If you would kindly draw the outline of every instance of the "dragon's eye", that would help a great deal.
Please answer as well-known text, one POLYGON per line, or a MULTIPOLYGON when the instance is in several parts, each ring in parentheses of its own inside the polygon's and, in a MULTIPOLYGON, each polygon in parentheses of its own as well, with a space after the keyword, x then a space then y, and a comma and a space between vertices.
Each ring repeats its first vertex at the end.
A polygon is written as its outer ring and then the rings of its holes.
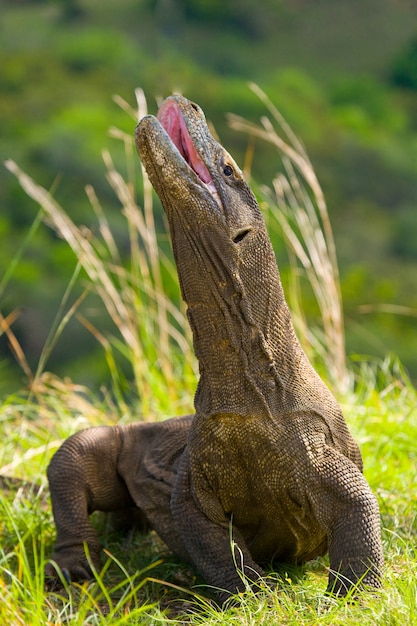
POLYGON ((223 170, 223 173, 227 176, 231 176, 233 173, 233 169, 230 165, 226 165, 223 170))

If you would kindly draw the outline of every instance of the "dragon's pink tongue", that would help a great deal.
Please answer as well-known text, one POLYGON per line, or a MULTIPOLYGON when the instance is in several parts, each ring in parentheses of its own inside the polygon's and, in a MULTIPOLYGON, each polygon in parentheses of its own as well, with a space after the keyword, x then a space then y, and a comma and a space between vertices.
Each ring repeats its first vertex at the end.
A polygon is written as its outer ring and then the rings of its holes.
POLYGON ((157 117, 159 121, 170 137, 175 146, 186 161, 204 183, 208 184, 213 183, 209 171, 195 149, 187 129, 179 106, 173 101, 167 101, 161 107, 158 112, 157 117))

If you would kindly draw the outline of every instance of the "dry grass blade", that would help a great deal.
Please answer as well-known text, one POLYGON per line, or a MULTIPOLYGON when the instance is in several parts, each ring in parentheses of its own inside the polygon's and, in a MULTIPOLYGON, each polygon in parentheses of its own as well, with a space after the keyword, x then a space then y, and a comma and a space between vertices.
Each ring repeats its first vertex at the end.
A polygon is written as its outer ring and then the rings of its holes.
POLYGON ((18 316, 18 312, 13 311, 5 318, 0 312, 0 335, 4 333, 6 335, 13 353, 16 359, 29 381, 33 381, 33 374, 30 367, 23 350, 22 349, 20 344, 11 328, 11 326, 18 316))

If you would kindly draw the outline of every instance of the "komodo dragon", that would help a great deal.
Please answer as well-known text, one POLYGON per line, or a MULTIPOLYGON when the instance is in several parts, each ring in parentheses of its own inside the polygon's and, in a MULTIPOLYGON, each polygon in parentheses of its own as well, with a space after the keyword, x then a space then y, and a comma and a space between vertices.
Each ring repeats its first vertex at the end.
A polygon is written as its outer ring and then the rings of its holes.
POLYGON ((157 118, 147 115, 136 127, 137 150, 168 217, 175 258, 201 373, 195 397, 195 415, 175 418, 159 423, 144 423, 87 429, 66 440, 47 469, 58 535, 53 559, 74 580, 91 576, 82 543, 87 542, 93 564, 99 567, 99 542, 87 516, 94 510, 107 511, 135 507, 175 554, 192 564, 210 586, 217 589, 219 602, 246 588, 242 573, 255 585, 263 577, 262 563, 281 562, 302 563, 330 551, 329 593, 343 594, 358 582, 378 588, 381 583, 382 555, 378 504, 363 476, 360 451, 349 432, 336 400, 311 366, 294 333, 271 244, 257 202, 235 162, 210 133, 200 107, 181 96, 172 96, 161 105, 157 118))

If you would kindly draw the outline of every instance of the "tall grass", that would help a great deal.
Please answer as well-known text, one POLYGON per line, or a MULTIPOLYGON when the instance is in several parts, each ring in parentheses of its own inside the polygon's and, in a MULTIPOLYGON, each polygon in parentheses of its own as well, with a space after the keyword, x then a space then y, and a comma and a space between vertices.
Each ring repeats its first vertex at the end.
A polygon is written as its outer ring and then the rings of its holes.
POLYGON ((235 115, 229 115, 229 123, 232 128, 249 134, 275 146, 285 171, 276 175, 271 189, 263 187, 263 198, 267 205, 270 226, 277 222, 286 240, 292 265, 292 285, 288 295, 297 332, 305 350, 313 360, 321 359, 324 364, 324 371, 334 387, 341 392, 346 392, 351 381, 346 364, 344 320, 335 243, 324 196, 312 164, 304 147, 274 105, 257 85, 252 84, 251 88, 264 103, 273 121, 267 116, 262 117, 260 126, 235 115), (302 290, 300 286, 300 275, 303 271, 313 292, 319 308, 321 323, 315 323, 313 328, 308 327, 303 313, 302 290))
MULTIPOLYGON (((172 260, 162 254, 158 241, 153 210, 151 187, 144 174, 140 185, 136 175, 136 155, 132 136, 113 128, 110 134, 123 143, 126 156, 127 179, 117 170, 108 150, 103 152, 107 180, 113 190, 125 220, 129 239, 129 259, 123 259, 102 207, 93 187, 87 185, 86 192, 99 225, 98 234, 83 226, 77 226, 46 189, 37 184, 12 161, 7 161, 6 166, 18 179, 22 187, 31 198, 41 206, 44 222, 69 244, 89 280, 89 288, 99 296, 109 317, 113 323, 114 333, 106 336, 77 310, 85 294, 61 315, 41 358, 40 365, 31 386, 36 390, 47 360, 47 356, 71 316, 75 316, 95 337, 102 346, 112 379, 112 391, 121 407, 125 407, 121 373, 116 364, 116 353, 123 356, 130 366, 133 383, 144 419, 151 419, 172 405, 181 412, 190 410, 196 367, 190 332, 183 307, 174 303, 168 296, 162 277, 162 266, 171 280, 175 280, 176 272, 172 260), (137 203, 135 195, 138 187, 143 187, 142 207, 137 203)), ((135 122, 146 113, 146 104, 142 91, 136 91, 138 109, 134 110, 118 97, 117 102, 128 112, 135 122)), ((20 361, 24 363, 23 356, 19 355, 20 361)))

